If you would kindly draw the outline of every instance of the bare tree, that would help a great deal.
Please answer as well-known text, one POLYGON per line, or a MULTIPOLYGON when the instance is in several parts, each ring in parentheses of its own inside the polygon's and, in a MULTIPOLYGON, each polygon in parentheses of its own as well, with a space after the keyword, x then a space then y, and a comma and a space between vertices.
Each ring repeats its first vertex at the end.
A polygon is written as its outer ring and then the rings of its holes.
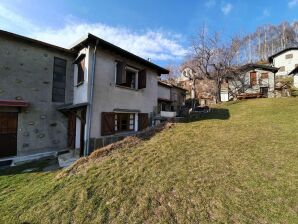
POLYGON ((241 44, 240 40, 236 39, 232 39, 230 42, 222 43, 220 39, 220 35, 217 33, 207 33, 204 26, 199 33, 198 37, 193 43, 193 56, 195 63, 197 67, 197 72, 194 76, 202 76, 205 78, 212 80, 216 83, 216 102, 221 102, 221 84, 223 79, 234 69, 233 65, 241 44))

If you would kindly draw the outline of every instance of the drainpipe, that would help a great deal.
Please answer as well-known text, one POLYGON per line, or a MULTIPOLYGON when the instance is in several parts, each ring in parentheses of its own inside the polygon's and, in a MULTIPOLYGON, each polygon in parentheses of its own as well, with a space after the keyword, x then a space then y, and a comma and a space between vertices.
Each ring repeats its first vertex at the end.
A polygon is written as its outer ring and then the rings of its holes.
POLYGON ((93 54, 92 69, 91 77, 90 82, 90 89, 88 97, 87 117, 86 136, 86 142, 84 152, 84 156, 85 156, 89 155, 90 139, 91 126, 92 122, 91 123, 93 105, 94 87, 95 72, 96 62, 96 56, 97 46, 99 41, 97 39, 93 54))

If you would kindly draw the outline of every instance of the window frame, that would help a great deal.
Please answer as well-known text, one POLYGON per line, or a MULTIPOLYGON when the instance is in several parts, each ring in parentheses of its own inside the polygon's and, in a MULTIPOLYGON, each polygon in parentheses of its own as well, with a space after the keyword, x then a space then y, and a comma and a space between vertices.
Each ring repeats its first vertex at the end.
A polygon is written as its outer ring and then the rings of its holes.
POLYGON ((124 84, 117 84, 117 63, 120 63, 120 61, 115 61, 115 85, 116 87, 128 89, 137 91, 139 87, 138 84, 139 72, 140 70, 134 67, 129 65, 125 65, 125 70, 126 82, 127 80, 127 71, 133 72, 135 73, 135 77, 134 79, 135 81, 134 88, 132 88, 124 84))
POLYGON ((121 133, 130 132, 134 132, 136 128, 136 113, 125 113, 115 112, 114 121, 114 129, 115 133, 121 133), (122 128, 121 117, 125 117, 125 115, 128 119, 126 120, 128 121, 126 125, 127 125, 127 128, 125 129, 122 128), (132 125, 132 129, 131 127, 132 125))
POLYGON ((66 85, 67 67, 67 60, 59 57, 54 56, 53 69, 53 73, 52 92, 52 102, 59 103, 63 103, 65 102, 66 94, 66 85), (63 61, 64 65, 63 67, 60 63, 56 63, 58 60, 63 61), (63 98, 63 100, 60 100, 55 97, 59 96, 63 98), (59 84, 63 84, 63 87, 56 86, 55 85, 59 84), (63 71, 57 71, 57 68, 63 69, 63 71), (59 90, 63 92, 63 94, 61 94, 57 92, 59 90), (62 74, 64 71, 64 75, 62 74), (62 78, 62 80, 58 80, 62 78), (59 77, 59 79, 56 78, 59 77))

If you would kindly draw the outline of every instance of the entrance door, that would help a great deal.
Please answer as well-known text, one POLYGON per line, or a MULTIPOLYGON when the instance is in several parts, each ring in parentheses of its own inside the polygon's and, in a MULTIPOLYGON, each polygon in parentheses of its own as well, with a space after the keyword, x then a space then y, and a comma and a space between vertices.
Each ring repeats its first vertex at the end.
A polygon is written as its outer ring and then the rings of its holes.
POLYGON ((260 90, 260 92, 262 96, 267 98, 268 96, 268 87, 261 87, 260 90))
POLYGON ((18 114, 16 113, 8 113, 0 112, 0 158, 14 156, 18 155, 17 154, 17 124, 18 114))

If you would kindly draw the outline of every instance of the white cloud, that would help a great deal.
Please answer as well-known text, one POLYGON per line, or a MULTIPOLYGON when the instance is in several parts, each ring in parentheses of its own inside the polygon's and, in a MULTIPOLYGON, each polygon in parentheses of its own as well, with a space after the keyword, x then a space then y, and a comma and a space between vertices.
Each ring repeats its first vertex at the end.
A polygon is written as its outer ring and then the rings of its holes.
POLYGON ((28 20, 7 9, 0 5, 0 29, 4 28, 10 31, 19 33, 20 34, 24 34, 36 39, 67 48, 79 39, 88 34, 86 33, 91 33, 126 50, 127 50, 144 58, 150 58, 154 61, 159 60, 163 61, 180 59, 187 54, 187 50, 185 50, 181 44, 182 39, 181 35, 166 32, 162 30, 148 30, 137 32, 135 32, 130 29, 123 27, 115 27, 100 23, 92 23, 78 22, 68 17, 63 27, 58 29, 50 28, 38 27, 28 20))
POLYGON ((234 6, 230 3, 226 3, 228 4, 225 4, 222 6, 221 11, 222 11, 224 15, 228 15, 231 11, 233 7, 234 6))
POLYGON ((214 0, 208 0, 205 2, 205 6, 208 8, 212 7, 216 5, 216 1, 214 0))
POLYGON ((36 28, 29 20, 25 19, 21 16, 14 12, 8 9, 0 4, 0 28, 10 28, 13 26, 15 30, 26 30, 24 29, 35 31, 36 29, 36 28))
POLYGON ((290 0, 288 3, 288 7, 291 8, 293 8, 298 5, 298 0, 290 0))

